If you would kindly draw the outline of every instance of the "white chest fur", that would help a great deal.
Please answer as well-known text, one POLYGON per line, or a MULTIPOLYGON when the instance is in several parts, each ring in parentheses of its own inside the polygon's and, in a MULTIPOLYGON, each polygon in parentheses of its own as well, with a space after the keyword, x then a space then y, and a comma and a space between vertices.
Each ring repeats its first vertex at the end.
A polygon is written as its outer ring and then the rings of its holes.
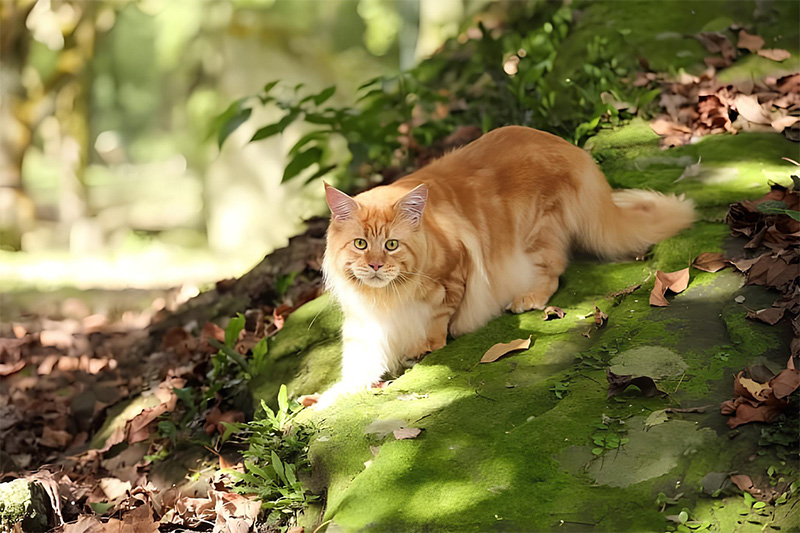
POLYGON ((404 358, 419 355, 413 352, 426 341, 427 330, 434 312, 429 304, 419 301, 411 301, 399 302, 390 308, 376 306, 372 302, 363 300, 356 295, 341 300, 345 317, 343 328, 343 339, 345 347, 345 358, 351 355, 348 346, 358 346, 364 352, 361 357, 382 361, 386 371, 396 372, 402 369, 404 358))

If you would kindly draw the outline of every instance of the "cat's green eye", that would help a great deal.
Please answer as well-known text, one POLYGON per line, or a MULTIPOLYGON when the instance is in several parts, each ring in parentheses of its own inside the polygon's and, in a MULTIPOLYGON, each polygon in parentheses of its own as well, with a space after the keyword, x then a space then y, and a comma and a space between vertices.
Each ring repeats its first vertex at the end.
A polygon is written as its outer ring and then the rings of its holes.
POLYGON ((367 248, 367 244, 366 240, 360 238, 354 240, 354 245, 357 249, 362 250, 366 249, 367 248))
POLYGON ((385 246, 387 250, 392 251, 397 249, 399 245, 398 241, 394 239, 391 239, 386 241, 385 246))

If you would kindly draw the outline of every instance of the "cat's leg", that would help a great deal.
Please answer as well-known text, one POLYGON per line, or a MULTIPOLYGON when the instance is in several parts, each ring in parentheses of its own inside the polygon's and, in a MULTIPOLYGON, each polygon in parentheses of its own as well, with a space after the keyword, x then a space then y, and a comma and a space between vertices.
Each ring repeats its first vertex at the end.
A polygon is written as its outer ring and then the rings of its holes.
POLYGON ((544 309, 550 298, 557 290, 560 276, 566 268, 568 260, 567 259, 566 246, 562 245, 554 239, 548 240, 540 238, 535 241, 534 245, 528 247, 526 256, 532 269, 532 282, 528 290, 516 296, 506 308, 514 313, 520 313, 535 309, 544 309))
POLYGON ((426 354, 439 349, 446 345, 449 324, 463 298, 465 290, 465 284, 459 277, 441 284, 428 292, 428 302, 432 307, 432 315, 425 339, 409 353, 404 363, 408 368, 423 358, 426 354))
POLYGON ((343 329, 343 349, 341 379, 322 394, 315 405, 316 408, 324 408, 334 403, 337 398, 349 394, 367 390, 379 383, 384 375, 390 370, 383 337, 373 323, 363 324, 359 322, 346 320, 343 329))

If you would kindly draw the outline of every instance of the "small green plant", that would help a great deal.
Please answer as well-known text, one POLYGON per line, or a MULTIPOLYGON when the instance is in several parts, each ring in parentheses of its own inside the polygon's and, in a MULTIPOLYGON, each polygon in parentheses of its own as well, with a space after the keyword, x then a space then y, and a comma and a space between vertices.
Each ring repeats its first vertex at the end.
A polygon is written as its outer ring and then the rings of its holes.
POLYGON ((295 423, 295 417, 302 408, 299 404, 289 402, 286 386, 282 384, 278 397, 278 410, 274 411, 262 401, 262 410, 255 420, 242 424, 227 424, 225 439, 235 434, 236 439, 247 443, 248 447, 244 454, 245 473, 231 472, 237 481, 233 488, 237 492, 245 494, 255 494, 262 503, 262 508, 268 512, 267 525, 283 526, 296 519, 297 514, 318 498, 306 489, 300 478, 309 470, 308 447, 314 429, 307 425, 295 423))
POLYGON ((565 382, 556 382, 549 390, 554 393, 557 399, 561 400, 568 391, 569 386, 569 382, 563 381, 565 382))
POLYGON ((599 456, 608 451, 618 449, 630 440, 623 435, 627 434, 627 429, 621 419, 611 418, 604 416, 601 422, 596 427, 597 431, 592 434, 591 439, 593 446, 592 455, 599 456))

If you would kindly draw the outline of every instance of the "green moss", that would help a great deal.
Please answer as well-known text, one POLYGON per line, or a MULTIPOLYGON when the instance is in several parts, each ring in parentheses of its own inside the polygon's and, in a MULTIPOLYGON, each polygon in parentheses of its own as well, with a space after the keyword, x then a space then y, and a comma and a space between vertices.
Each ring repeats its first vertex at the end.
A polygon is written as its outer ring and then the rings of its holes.
POLYGON ((11 530, 15 524, 21 524, 23 531, 48 531, 49 517, 49 510, 48 497, 43 488, 37 483, 22 479, 17 479, 10 482, 0 484, 0 525, 5 529, 11 530))
MULTIPOLYGON (((660 151, 657 137, 642 119, 621 128, 602 130, 588 145, 614 187, 646 188, 685 194, 696 201, 701 220, 688 230, 653 247, 645 261, 608 263, 582 258, 572 261, 550 303, 566 310, 565 318, 543 322, 541 312, 500 316, 476 332, 453 340, 382 390, 348 396, 326 411, 303 413, 321 428, 309 451, 315 471, 327 488, 326 517, 344 530, 413 531, 559 530, 662 531, 671 527, 664 517, 688 507, 692 520, 709 521, 719 531, 741 530, 743 499, 730 496, 713 500, 702 494, 701 480, 707 473, 739 471, 749 465, 763 469, 761 461, 747 461, 757 448, 759 428, 744 426, 733 440, 717 405, 732 396, 732 375, 757 360, 785 366, 788 328, 751 322, 733 298, 745 294, 748 305, 769 304, 775 296, 759 287, 742 287, 742 276, 729 270, 711 274, 691 269, 689 287, 681 294, 668 296, 670 307, 651 308, 648 301, 656 270, 672 271, 688 267, 699 253, 724 250, 729 229, 721 221, 729 203, 765 194, 769 179, 788 184, 790 168, 779 159, 796 153, 796 146, 777 134, 710 135, 690 146, 660 151), (666 397, 643 398, 635 388, 608 399, 605 369, 621 354, 672 354, 680 369, 655 376, 666 397), (626 421, 628 445, 597 457, 592 454, 592 436, 607 417, 626 421), (364 433, 371 422, 392 419, 424 430, 416 439, 398 441, 364 433), (490 364, 477 364, 482 354, 493 344, 533 335, 533 347, 490 364), (669 414, 670 421, 647 432, 641 423, 651 412, 669 407, 709 406, 703 413, 669 414), (659 491, 671 496, 684 492, 680 502, 661 513, 655 501, 659 491), (607 326, 596 329, 591 315, 596 304, 609 315, 607 326), (702 158, 698 176, 678 180, 685 168, 702 158), (625 297, 609 298, 605 295, 641 283, 641 287, 625 297), (552 390, 556 383, 567 389, 560 400, 552 390)), ((576 62, 586 54, 581 37, 606 32, 611 46, 626 54, 641 54, 656 66, 693 69, 706 53, 686 34, 724 29, 733 21, 745 24, 753 15, 756 2, 727 3, 724 14, 716 2, 626 2, 624 9, 613 3, 591 3, 559 56, 576 62)), ((322 298, 296 311, 270 345, 270 367, 253 385, 256 396, 272 401, 281 382, 289 383, 292 395, 316 392, 338 377, 340 314, 322 298)), ((781 17, 796 12, 797 6, 770 4, 781 17)), ((761 19, 754 27, 776 37, 779 32, 761 19)), ((776 525, 796 523, 776 507, 776 525)), ((746 57, 737 64, 745 67, 760 60, 746 57)), ((781 19, 784 35, 797 31, 781 19)))

